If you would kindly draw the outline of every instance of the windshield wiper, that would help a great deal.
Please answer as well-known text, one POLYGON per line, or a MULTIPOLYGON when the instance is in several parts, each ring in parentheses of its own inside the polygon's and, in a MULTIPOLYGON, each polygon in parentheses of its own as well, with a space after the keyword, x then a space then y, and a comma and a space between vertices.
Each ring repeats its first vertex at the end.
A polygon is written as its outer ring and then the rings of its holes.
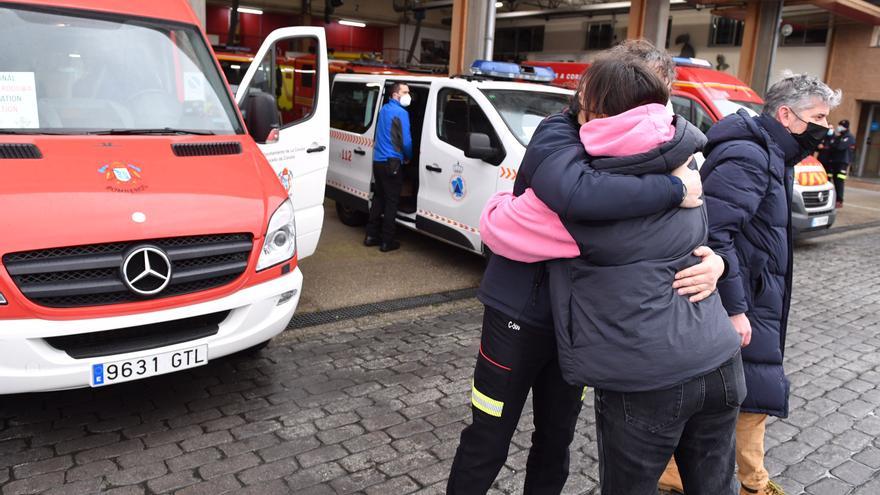
POLYGON ((86 134, 99 135, 180 135, 216 135, 211 131, 188 129, 181 129, 165 127, 165 128, 124 129, 110 129, 94 131, 90 131, 86 134))

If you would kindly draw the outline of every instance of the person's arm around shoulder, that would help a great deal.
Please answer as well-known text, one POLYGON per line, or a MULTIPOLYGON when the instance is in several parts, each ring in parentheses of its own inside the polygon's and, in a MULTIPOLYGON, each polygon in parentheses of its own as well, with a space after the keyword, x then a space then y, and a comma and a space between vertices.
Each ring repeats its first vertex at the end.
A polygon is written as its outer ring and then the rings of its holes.
MULTIPOLYGON (((650 175, 638 176, 610 174, 592 169, 585 158, 582 145, 575 134, 573 140, 542 159, 532 173, 529 185, 534 189, 535 193, 547 206, 561 217, 570 221, 587 221, 618 220, 641 217, 678 207, 698 207, 701 203, 702 188, 698 172, 683 166, 675 170, 672 175, 650 175)), ((538 129, 544 132, 553 132, 549 126, 538 129)))
POLYGON ((581 253, 579 247, 557 215, 538 198, 531 189, 527 189, 522 195, 516 196, 508 192, 499 192, 491 197, 483 211, 480 221, 480 232, 482 241, 495 253, 511 260, 529 263, 561 258, 575 258, 581 253))

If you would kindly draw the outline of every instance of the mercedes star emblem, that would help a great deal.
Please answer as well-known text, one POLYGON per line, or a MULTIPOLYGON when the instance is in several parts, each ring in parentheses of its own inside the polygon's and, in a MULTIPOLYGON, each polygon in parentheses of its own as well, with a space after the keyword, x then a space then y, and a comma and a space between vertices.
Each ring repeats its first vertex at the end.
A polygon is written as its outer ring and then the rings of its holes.
POLYGON ((154 295, 164 290, 171 280, 171 263, 167 256, 161 249, 151 246, 140 246, 127 255, 121 268, 123 281, 128 288, 134 293, 145 296, 154 295))

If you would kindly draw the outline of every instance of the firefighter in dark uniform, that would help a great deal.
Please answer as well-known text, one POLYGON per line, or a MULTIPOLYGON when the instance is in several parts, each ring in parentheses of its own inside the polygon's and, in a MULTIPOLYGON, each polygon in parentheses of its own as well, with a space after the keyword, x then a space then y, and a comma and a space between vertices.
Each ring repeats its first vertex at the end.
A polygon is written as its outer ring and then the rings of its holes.
POLYGON ((378 117, 373 162, 373 174, 375 188, 364 241, 365 246, 380 246, 380 251, 385 252, 397 249, 401 246, 394 238, 397 212, 403 181, 403 164, 412 159, 413 149, 409 115, 406 109, 411 103, 409 87, 403 83, 394 83, 391 88, 389 101, 381 109, 378 117))
POLYGON ((853 160, 855 148, 855 137, 849 131, 850 124, 848 120, 841 120, 838 125, 833 136, 823 142, 823 148, 820 152, 819 158, 834 183, 837 200, 836 207, 843 208, 845 182, 849 166, 853 160))

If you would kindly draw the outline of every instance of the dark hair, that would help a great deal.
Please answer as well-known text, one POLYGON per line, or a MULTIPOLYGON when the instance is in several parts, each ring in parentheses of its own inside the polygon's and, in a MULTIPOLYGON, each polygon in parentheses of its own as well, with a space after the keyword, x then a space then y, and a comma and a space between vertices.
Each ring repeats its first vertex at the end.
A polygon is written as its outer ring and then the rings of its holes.
POLYGON ((582 80, 582 91, 578 91, 584 110, 593 114, 613 116, 643 105, 654 103, 665 105, 669 98, 669 87, 656 73, 643 62, 632 58, 623 60, 605 55, 590 66, 582 80))
MULTIPOLYGON (((649 42, 642 39, 626 40, 601 53, 600 58, 610 58, 625 62, 640 62, 644 64, 659 77, 667 86, 671 86, 676 74, 676 68, 674 60, 665 50, 659 49, 649 42)), ((573 96, 569 109, 575 118, 581 111, 581 101, 586 84, 588 68, 580 76, 576 92, 573 96)))
POLYGON ((391 89, 389 95, 392 95, 399 92, 401 88, 401 87, 405 86, 409 87, 407 86, 409 85, 403 82, 395 82, 391 87, 391 89))

